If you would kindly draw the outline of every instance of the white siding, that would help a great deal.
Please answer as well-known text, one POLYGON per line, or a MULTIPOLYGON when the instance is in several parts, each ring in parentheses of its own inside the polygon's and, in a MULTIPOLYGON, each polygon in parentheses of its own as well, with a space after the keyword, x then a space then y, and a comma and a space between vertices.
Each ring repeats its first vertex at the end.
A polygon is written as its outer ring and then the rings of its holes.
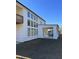
MULTIPOLYGON (((23 16, 24 20, 23 18, 23 24, 16 24, 16 40, 17 42, 21 42, 28 41, 33 39, 38 38, 38 35, 32 36, 28 36, 28 28, 33 28, 35 27, 28 26, 27 23, 28 18, 29 19, 36 22, 36 21, 28 17, 27 16, 28 11, 29 12, 34 15, 33 13, 26 9, 25 9, 20 12, 18 13, 23 16)), ((39 18, 37 23, 40 24, 40 22, 38 21, 42 20, 40 19, 39 18)), ((36 16, 36 15, 35 14, 35 16, 36 16)), ((37 29, 38 29, 39 28, 37 28, 37 29)), ((35 28, 35 29, 36 29, 36 28, 35 28)))

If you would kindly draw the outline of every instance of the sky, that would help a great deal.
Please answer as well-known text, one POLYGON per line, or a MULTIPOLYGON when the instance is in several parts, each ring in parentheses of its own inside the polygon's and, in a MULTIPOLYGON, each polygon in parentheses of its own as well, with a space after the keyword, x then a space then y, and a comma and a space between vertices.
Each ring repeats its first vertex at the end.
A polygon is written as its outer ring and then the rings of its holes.
POLYGON ((45 21, 46 19, 46 23, 49 24, 57 24, 61 26, 62 24, 62 0, 16 0, 18 1, 33 11, 38 15, 41 16, 45 21))

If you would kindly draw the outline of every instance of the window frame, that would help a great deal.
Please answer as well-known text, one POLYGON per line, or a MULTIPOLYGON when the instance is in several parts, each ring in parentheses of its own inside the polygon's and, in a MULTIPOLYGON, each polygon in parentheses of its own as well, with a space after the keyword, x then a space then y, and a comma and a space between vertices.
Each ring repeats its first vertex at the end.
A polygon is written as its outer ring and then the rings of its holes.
POLYGON ((23 24, 23 21, 24 17, 22 15, 16 14, 16 24, 23 24), (22 22, 17 22, 17 16, 20 16, 22 18, 22 22))
POLYGON ((30 17, 30 12, 27 12, 27 17, 30 17))
POLYGON ((31 19, 33 19, 33 14, 31 14, 31 19))
POLYGON ((31 22, 28 18, 27 23, 28 24, 26 25, 31 26, 31 22))

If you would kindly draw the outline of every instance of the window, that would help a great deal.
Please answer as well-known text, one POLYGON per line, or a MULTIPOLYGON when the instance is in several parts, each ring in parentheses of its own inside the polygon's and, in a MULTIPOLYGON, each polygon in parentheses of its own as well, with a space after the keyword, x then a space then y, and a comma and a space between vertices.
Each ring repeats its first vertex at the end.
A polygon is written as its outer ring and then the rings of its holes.
POLYGON ((33 15, 31 13, 31 17, 33 20, 33 15))
POLYGON ((28 28, 28 36, 33 36, 33 28, 28 28))
POLYGON ((36 27, 38 27, 38 23, 36 23, 36 27))
POLYGON ((28 12, 28 17, 30 17, 30 12, 28 12))
POLYGON ((31 36, 38 35, 38 29, 30 28, 28 28, 28 36, 31 36))
POLYGON ((30 20, 27 21, 28 26, 30 26, 30 20))
POLYGON ((37 21, 35 22, 38 22, 38 17, 36 16, 32 16, 35 18, 33 19, 37 21))
POLYGON ((22 24, 23 22, 23 16, 16 14, 16 24, 22 24))
POLYGON ((33 35, 34 32, 34 28, 32 28, 31 31, 32 37, 34 34, 33 35))
POLYGON ((34 22, 34 27, 38 27, 38 23, 34 22))
MULTIPOLYGON (((27 21, 28 26, 34 27, 34 22, 30 20, 27 21)), ((36 26, 36 25, 35 24, 35 26, 36 26)))
POLYGON ((35 26, 36 28, 36 24, 35 22, 35 26))
POLYGON ((36 19, 34 15, 34 21, 36 19))
POLYGON ((36 24, 34 21, 34 28, 36 24))
POLYGON ((32 36, 32 32, 33 32, 31 27, 30 30, 30 36, 32 36))
POLYGON ((38 22, 38 17, 36 17, 36 22, 38 22))
POLYGON ((33 28, 34 23, 33 25, 33 21, 31 21, 31 25, 33 28))
POLYGON ((38 35, 38 29, 36 29, 36 35, 38 35))
POLYGON ((38 29, 34 29, 34 35, 38 35, 38 29))
POLYGON ((36 35, 36 29, 34 29, 34 35, 36 35))
POLYGON ((33 34, 35 37, 35 27, 33 30, 33 34))
POLYGON ((28 36, 30 36, 30 28, 28 28, 28 36))

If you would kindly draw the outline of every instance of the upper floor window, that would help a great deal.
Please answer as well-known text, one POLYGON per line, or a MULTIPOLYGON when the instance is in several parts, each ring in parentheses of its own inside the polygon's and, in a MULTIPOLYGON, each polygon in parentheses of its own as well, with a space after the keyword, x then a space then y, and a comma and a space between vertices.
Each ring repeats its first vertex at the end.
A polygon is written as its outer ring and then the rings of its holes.
POLYGON ((38 22, 38 17, 36 17, 36 22, 38 22))
POLYGON ((34 15, 34 21, 36 19, 34 15))
POLYGON ((16 14, 16 24, 22 24, 23 22, 23 16, 21 15, 16 14))
POLYGON ((28 12, 28 17, 30 17, 30 12, 28 12))
POLYGON ((33 15, 31 13, 31 17, 33 20, 33 15))

